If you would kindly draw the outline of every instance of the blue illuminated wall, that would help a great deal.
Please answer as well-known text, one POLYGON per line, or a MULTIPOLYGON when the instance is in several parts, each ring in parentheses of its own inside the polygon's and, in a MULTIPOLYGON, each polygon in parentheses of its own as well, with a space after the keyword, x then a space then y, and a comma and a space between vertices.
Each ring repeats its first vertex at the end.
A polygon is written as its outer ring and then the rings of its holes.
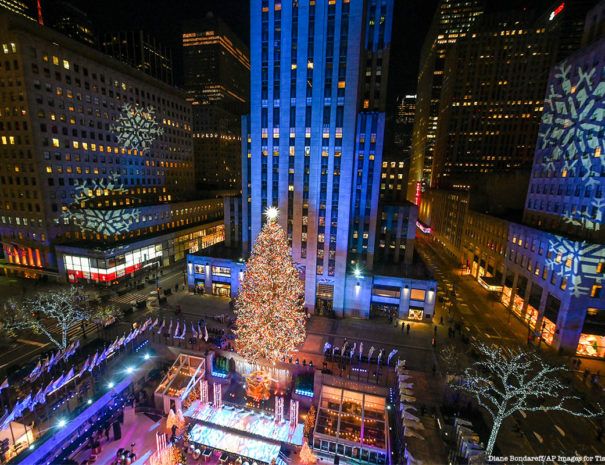
POLYGON ((524 219, 529 224, 557 232, 569 234, 585 239, 602 241, 605 237, 605 231, 602 226, 605 204, 603 197, 605 142, 605 41, 601 40, 577 53, 555 67, 551 73, 546 93, 543 113, 527 199, 524 219))
MULTIPOLYGON (((338 314, 344 313, 345 278, 349 261, 353 209, 358 201, 363 210, 359 216, 359 224, 375 230, 384 126, 384 109, 393 4, 393 0, 318 0, 314 2, 282 2, 274 0, 251 0, 251 101, 250 114, 243 124, 242 151, 243 165, 243 244, 248 250, 262 227, 264 210, 270 205, 280 208, 280 224, 287 231, 294 259, 300 265, 305 281, 305 301, 310 310, 315 309, 319 285, 322 290, 321 295, 338 314), (367 172, 370 155, 376 169, 371 177, 367 172), (360 143, 361 130, 368 142, 360 143), (360 164, 358 153, 364 157, 360 164)), ((368 242, 366 255, 352 258, 367 262, 367 268, 371 268, 374 240, 368 242)))

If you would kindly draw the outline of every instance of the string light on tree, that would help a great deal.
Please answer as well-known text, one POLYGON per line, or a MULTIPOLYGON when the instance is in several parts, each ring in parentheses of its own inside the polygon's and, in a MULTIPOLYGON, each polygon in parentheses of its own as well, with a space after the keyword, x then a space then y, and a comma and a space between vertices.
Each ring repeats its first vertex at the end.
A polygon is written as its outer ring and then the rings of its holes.
POLYGON ((274 207, 269 207, 265 212, 267 222, 258 236, 250 257, 246 265, 246 271, 242 280, 235 310, 237 318, 237 348, 239 353, 251 362, 260 359, 276 361, 293 350, 305 340, 305 319, 303 311, 303 284, 292 259, 285 232, 277 222, 279 211, 274 207))

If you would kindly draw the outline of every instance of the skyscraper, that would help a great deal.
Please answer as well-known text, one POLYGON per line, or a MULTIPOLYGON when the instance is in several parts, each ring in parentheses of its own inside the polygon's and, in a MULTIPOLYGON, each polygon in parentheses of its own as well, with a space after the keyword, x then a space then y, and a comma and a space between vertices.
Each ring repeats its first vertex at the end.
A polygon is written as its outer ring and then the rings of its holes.
MULTIPOLYGON (((519 172, 528 173, 532 162, 545 89, 550 68, 569 53, 570 48, 577 49, 580 45, 583 26, 571 20, 579 9, 582 17, 587 9, 581 1, 574 5, 557 11, 550 9, 485 12, 474 24, 469 33, 449 48, 445 62, 439 105, 438 124, 433 154, 431 187, 447 189, 465 187, 473 190, 473 197, 480 195, 477 191, 494 182, 507 182, 513 184, 512 179, 522 182, 519 172), (510 181, 504 176, 510 172, 510 181)), ((522 209, 524 199, 520 198, 516 210, 522 209)))
POLYGON ((168 84, 173 84, 173 68, 171 55, 170 51, 151 36, 143 31, 120 31, 105 33, 101 38, 100 47, 103 52, 155 78, 168 84))
POLYGON ((249 101, 250 71, 249 50, 230 28, 220 19, 209 13, 203 20, 189 21, 185 24, 183 34, 183 61, 185 78, 184 83, 188 98, 193 107, 193 129, 196 185, 200 189, 226 189, 239 190, 241 186, 241 116, 246 110, 249 101))
POLYGON ((0 0, 0 7, 10 11, 13 13, 20 15, 29 19, 34 20, 36 17, 33 7, 32 2, 28 2, 24 0, 0 0))
POLYGON ((393 5, 392 1, 321 1, 303 3, 274 0, 253 0, 251 7, 251 80, 250 151, 243 159, 249 164, 244 182, 244 242, 253 243, 263 224, 263 213, 268 206, 278 206, 281 213, 279 220, 291 241, 294 260, 302 265, 305 282, 305 300, 311 309, 321 300, 339 311, 344 309, 344 281, 349 265, 348 260, 355 260, 371 267, 374 247, 384 124, 384 109, 393 5))
POLYGON ((167 265, 183 258, 185 254, 223 239, 222 200, 191 200, 194 189, 191 143, 191 111, 183 93, 137 70, 48 28, 0 10, 0 48, 4 57, 0 77, 7 85, 3 94, 0 127, 0 237, 8 264, 2 264, 6 271, 31 277, 45 275, 63 280, 111 283, 149 267, 167 265))
POLYGON ((68 1, 61 0, 46 4, 46 24, 67 36, 73 39, 92 47, 97 47, 97 39, 94 33, 92 23, 85 12, 68 1))
POLYGON ((433 154, 438 123, 439 102, 447 50, 460 39, 466 36, 469 30, 477 19, 482 15, 484 9, 482 0, 442 0, 437 9, 422 49, 418 82, 416 109, 416 114, 412 139, 412 152, 408 182, 407 197, 409 201, 416 202, 419 198, 418 193, 431 185, 433 154))
MULTIPOLYGON (((278 0, 251 0, 251 94, 250 113, 242 120, 242 239, 245 257, 263 226, 265 210, 269 207, 279 207, 278 221, 287 233, 293 256, 305 285, 305 306, 312 312, 342 316, 370 317, 374 312, 418 320, 431 319, 435 304, 435 282, 424 273, 406 273, 404 264, 411 260, 417 208, 409 205, 394 205, 380 215, 379 200, 384 134, 386 90, 393 9, 393 0, 318 0, 310 2, 282 2, 278 0), (379 247, 389 248, 379 251, 384 260, 375 260, 379 247)), ((233 297, 237 295, 243 263, 232 260, 233 250, 214 256, 189 255, 189 284, 215 293, 224 292, 233 297)), ((233 220, 240 215, 234 208, 233 220)))

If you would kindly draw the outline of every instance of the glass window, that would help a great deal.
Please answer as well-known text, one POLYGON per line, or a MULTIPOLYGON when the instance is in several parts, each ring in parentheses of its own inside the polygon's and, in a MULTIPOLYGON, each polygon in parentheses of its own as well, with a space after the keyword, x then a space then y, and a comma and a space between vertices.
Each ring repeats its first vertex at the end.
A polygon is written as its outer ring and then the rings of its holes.
POLYGON ((425 297, 425 291, 420 289, 412 289, 410 298, 413 300, 419 300, 424 301, 425 297))

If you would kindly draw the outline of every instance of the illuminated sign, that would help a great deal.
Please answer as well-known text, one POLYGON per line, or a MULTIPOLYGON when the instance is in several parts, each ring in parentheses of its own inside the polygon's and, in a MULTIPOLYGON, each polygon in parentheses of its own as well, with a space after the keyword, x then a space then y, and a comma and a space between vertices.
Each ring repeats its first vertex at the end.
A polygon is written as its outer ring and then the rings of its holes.
POLYGON ((562 12, 565 6, 565 3, 563 2, 556 8, 550 13, 549 20, 551 21, 558 15, 562 12))
POLYGON ((416 225, 418 229, 425 234, 431 234, 432 230, 430 226, 427 226, 417 220, 416 223, 416 225))

